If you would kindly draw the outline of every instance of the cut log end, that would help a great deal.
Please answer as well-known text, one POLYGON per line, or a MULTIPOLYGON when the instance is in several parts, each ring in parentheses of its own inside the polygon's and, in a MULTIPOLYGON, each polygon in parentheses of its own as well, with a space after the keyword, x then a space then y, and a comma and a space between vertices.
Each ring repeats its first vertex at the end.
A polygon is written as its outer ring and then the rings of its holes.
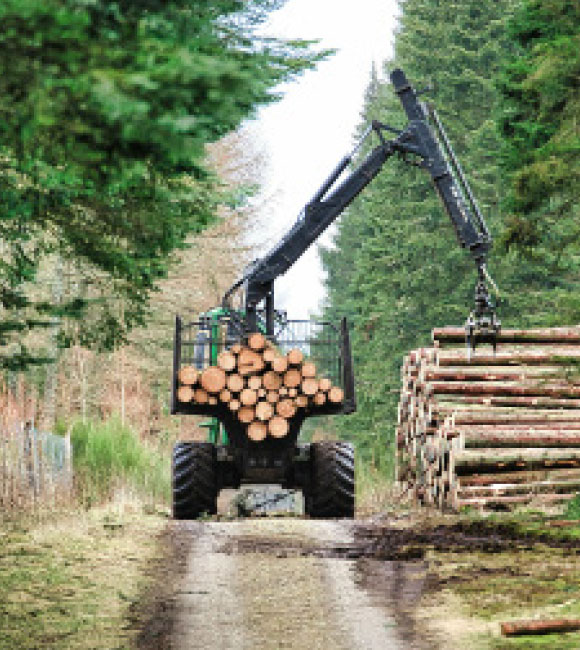
POLYGON ((193 389, 189 386, 181 386, 177 391, 177 398, 179 402, 186 403, 191 402, 193 398, 194 393, 193 389))
POLYGON ((244 424, 248 424, 255 419, 255 411, 253 406, 241 406, 237 412, 238 419, 244 424))
POLYGON ((235 393, 239 393, 244 387, 244 381, 243 377, 238 374, 233 374, 228 376, 227 381, 227 386, 230 391, 235 393))
POLYGON ((274 413, 274 408, 271 403, 265 401, 261 401, 257 403, 255 410, 256 418, 261 421, 268 421, 273 417, 274 413))
POLYGON ((281 399, 276 406, 276 413, 280 416, 286 419, 290 419, 295 415, 296 411, 296 406, 293 400, 289 399, 281 399))
POLYGON ((339 404, 343 402, 344 398, 344 392, 341 387, 336 386, 332 386, 328 393, 328 401, 334 404, 339 404))
POLYGON ((284 437, 288 434, 289 430, 289 425, 288 421, 284 418, 279 416, 275 416, 268 422, 268 430, 271 436, 275 438, 280 438, 284 437))
POLYGON ((191 366, 185 366, 179 370, 178 375, 178 379, 181 384, 186 385, 193 385, 198 381, 199 373, 197 369, 191 366))
POLYGON ((294 348, 289 351, 287 355, 288 363, 291 365, 300 365, 304 358, 304 356, 301 350, 297 348, 294 348))
POLYGON ((300 385, 302 378, 300 370, 293 368, 291 368, 284 373, 283 383, 285 387, 289 389, 298 387, 300 385))
POLYGON ((242 390, 240 394, 240 401, 242 405, 247 406, 253 406, 257 401, 257 392, 251 388, 247 388, 242 390))
POLYGON ((226 374, 222 368, 211 366, 204 369, 201 374, 200 381, 201 387, 210 394, 218 393, 226 386, 226 374))
POLYGON ((217 358, 217 363, 218 367, 227 372, 231 372, 235 369, 237 361, 236 356, 230 351, 225 350, 220 353, 217 358))
POLYGON ((253 350, 257 352, 261 351, 265 348, 266 344, 266 338, 262 333, 256 332, 248 335, 248 347, 253 350))
POLYGON ((247 432, 248 438, 254 442, 258 442, 263 440, 267 437, 268 429, 267 425, 263 422, 257 421, 253 421, 248 425, 247 432))

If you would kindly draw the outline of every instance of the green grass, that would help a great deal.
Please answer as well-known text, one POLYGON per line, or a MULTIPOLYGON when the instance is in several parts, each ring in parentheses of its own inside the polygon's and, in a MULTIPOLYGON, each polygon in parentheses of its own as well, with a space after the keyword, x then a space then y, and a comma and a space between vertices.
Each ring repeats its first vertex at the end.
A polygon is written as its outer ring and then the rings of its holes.
POLYGON ((72 426, 71 435, 73 450, 73 462, 76 484, 80 495, 86 506, 108 499, 116 489, 122 486, 135 490, 143 496, 151 497, 155 500, 168 500, 170 488, 170 461, 169 454, 142 441, 132 429, 124 425, 115 417, 102 422, 77 422, 72 426))
POLYGON ((146 515, 139 503, 112 504, 86 512, 70 513, 48 523, 35 524, 15 523, 4 526, 0 534, 0 650, 31 649, 84 649, 105 650, 134 648, 136 637, 142 624, 139 606, 152 581, 151 568, 162 550, 158 544, 158 535, 165 525, 165 518, 158 515, 146 515))
POLYGON ((565 518, 570 519, 580 519, 580 493, 568 502, 564 516, 565 518))

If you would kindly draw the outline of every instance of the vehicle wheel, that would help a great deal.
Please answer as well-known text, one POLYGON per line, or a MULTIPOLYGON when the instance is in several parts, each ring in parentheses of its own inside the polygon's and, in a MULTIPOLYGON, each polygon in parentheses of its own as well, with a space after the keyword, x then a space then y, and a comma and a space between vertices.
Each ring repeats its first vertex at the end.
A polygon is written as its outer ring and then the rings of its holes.
POLYGON ((215 447, 212 443, 190 442, 181 442, 174 445, 172 470, 173 506, 173 518, 178 519, 195 519, 204 513, 215 514, 217 507, 217 493, 215 447))
POLYGON ((305 500, 307 514, 315 518, 354 518, 355 500, 355 483, 354 448, 351 443, 343 442, 318 442, 311 445, 311 463, 312 479, 311 488, 305 500))

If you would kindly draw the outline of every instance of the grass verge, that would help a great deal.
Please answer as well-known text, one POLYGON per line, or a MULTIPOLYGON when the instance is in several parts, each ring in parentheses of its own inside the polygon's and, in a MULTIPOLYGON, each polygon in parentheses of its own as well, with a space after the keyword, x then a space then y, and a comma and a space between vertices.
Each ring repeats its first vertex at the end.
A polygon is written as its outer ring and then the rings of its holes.
POLYGON ((143 497, 154 503, 161 501, 169 503, 170 487, 170 459, 169 454, 141 441, 135 432, 115 418, 100 422, 75 422, 71 429, 71 438, 73 449, 73 461, 77 491, 82 503, 88 508, 109 498, 119 486, 129 486, 143 497))
POLYGON ((473 513, 460 515, 454 521, 481 528, 481 537, 489 536, 490 541, 514 538, 514 542, 500 551, 493 550, 493 542, 488 549, 450 552, 428 550, 426 557, 429 566, 430 586, 423 596, 417 613, 421 621, 446 639, 448 649, 459 648, 505 650, 531 648, 543 648, 557 650, 577 650, 580 646, 580 633, 571 633, 507 638, 500 635, 500 623, 505 621, 540 618, 580 618, 580 523, 562 526, 562 514, 548 515, 539 511, 522 511, 518 513, 484 517, 473 513))
POLYGON ((153 511, 138 501, 111 504, 85 512, 71 513, 49 523, 33 524, 10 522, 0 533, 0 650, 54 648, 107 650, 133 647, 142 625, 139 604, 153 579, 151 569, 161 552, 157 540, 167 520, 166 514, 153 511))

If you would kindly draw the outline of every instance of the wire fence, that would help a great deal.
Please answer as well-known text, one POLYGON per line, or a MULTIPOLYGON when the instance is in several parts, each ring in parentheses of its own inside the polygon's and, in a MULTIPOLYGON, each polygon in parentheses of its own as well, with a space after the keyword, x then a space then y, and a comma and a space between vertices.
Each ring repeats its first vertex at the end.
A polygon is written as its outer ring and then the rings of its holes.
POLYGON ((72 449, 70 436, 60 436, 38 431, 28 422, 17 427, 0 431, 0 506, 6 510, 24 508, 38 504, 49 506, 69 500, 73 490, 72 449))

